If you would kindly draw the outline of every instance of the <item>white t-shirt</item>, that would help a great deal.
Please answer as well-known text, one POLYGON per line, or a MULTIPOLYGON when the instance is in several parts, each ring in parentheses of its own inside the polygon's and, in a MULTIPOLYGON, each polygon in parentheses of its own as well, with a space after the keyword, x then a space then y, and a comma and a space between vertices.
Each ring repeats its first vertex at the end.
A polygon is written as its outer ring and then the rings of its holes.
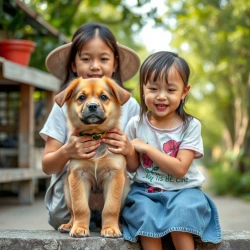
POLYGON ((195 187, 201 187, 202 184, 205 178, 197 168, 196 165, 196 159, 199 159, 203 157, 203 143, 201 135, 201 123, 195 118, 191 119, 189 125, 184 128, 184 123, 181 123, 178 127, 171 129, 159 129, 151 125, 146 115, 144 115, 142 123, 139 123, 139 116, 136 116, 130 119, 125 131, 130 141, 135 138, 138 138, 156 148, 162 152, 174 157, 176 157, 178 150, 186 149, 195 151, 195 158, 191 164, 189 170, 183 178, 177 178, 163 171, 145 154, 140 154, 140 165, 136 172, 134 180, 141 183, 146 183, 151 186, 160 188, 166 190, 176 190, 195 187))

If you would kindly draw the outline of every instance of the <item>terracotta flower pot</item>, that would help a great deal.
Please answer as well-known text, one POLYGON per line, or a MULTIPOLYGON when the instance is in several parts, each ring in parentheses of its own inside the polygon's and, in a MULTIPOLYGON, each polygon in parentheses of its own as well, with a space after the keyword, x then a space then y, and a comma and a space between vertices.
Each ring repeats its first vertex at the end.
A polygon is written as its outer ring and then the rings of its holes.
POLYGON ((31 55, 34 50, 36 45, 34 42, 26 40, 2 40, 4 41, 0 41, 0 56, 5 58, 6 59, 22 65, 27 66, 29 65, 31 55))

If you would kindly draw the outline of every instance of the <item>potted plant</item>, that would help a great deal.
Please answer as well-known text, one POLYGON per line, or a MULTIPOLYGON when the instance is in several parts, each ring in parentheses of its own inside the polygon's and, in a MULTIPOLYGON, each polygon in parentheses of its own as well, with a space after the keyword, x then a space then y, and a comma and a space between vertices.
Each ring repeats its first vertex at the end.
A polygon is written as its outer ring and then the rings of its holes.
MULTIPOLYGON (((16 14, 12 15, 5 11, 4 6, 2 6, 1 11, 0 30, 4 31, 5 37, 4 39, 3 35, 0 41, 0 57, 4 57, 6 59, 25 66, 29 65, 31 54, 34 50, 36 44, 29 40, 24 39, 25 35, 28 31, 25 26, 25 17, 24 13, 19 9, 16 14)), ((4 3, 5 5, 5 0, 4 3)))

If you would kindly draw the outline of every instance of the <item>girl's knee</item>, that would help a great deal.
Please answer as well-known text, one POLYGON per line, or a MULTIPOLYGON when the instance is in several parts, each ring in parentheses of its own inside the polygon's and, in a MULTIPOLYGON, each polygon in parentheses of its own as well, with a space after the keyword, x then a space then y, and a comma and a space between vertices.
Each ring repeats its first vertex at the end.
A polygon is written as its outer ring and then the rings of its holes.
POLYGON ((174 231, 175 232, 171 232, 171 234, 172 240, 176 250, 194 250, 194 242, 193 235, 190 233, 186 232, 174 231))
POLYGON ((162 250, 162 243, 161 238, 155 238, 144 236, 140 236, 140 239, 143 250, 162 250))

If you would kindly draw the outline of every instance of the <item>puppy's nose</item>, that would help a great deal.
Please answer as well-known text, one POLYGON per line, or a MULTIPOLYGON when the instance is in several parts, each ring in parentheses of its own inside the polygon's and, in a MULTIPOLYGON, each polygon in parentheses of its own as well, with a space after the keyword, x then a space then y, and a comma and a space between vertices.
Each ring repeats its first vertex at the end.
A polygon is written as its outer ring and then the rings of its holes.
POLYGON ((97 110, 98 106, 98 104, 96 103, 90 103, 88 104, 87 105, 87 106, 90 112, 95 112, 97 110))

